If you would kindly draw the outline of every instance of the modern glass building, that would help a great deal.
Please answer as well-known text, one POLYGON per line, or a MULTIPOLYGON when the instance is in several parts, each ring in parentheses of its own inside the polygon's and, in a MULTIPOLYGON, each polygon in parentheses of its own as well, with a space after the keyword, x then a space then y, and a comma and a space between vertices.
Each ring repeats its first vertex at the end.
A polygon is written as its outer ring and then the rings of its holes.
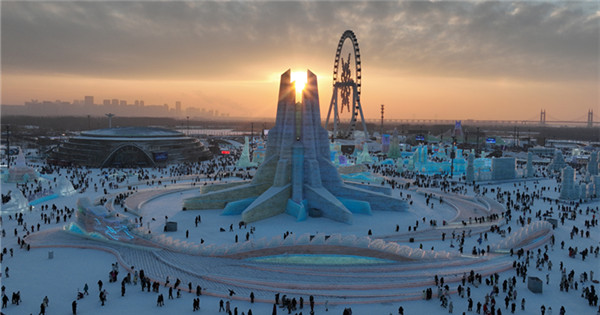
POLYGON ((190 162, 196 162, 210 158, 211 154, 198 139, 187 136, 183 133, 162 128, 150 127, 122 127, 85 131, 79 135, 70 138, 51 153, 49 160, 50 164, 75 165, 94 167, 143 167, 164 166, 171 163, 190 162))

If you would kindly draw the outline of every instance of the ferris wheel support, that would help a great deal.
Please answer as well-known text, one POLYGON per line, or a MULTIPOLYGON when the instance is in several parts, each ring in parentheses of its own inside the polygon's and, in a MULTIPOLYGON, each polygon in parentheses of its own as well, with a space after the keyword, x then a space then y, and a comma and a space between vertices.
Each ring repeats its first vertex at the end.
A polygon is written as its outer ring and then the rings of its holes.
POLYGON ((338 92, 337 86, 334 85, 334 87, 330 105, 325 123, 325 129, 327 130, 328 125, 331 115, 333 109, 334 116, 333 119, 333 133, 334 137, 339 137, 338 122, 339 124, 338 104, 338 100, 337 96, 338 92))
MULTIPOLYGON (((356 109, 359 111, 363 129, 365 135, 365 139, 369 139, 369 135, 366 124, 362 108, 360 101, 360 99, 356 99, 356 109)), ((357 92, 355 88, 354 92, 356 96, 357 94, 357 92)), ((353 115, 353 117, 356 117, 356 115, 353 115)), ((356 123, 356 120, 354 120, 354 123, 356 123)))

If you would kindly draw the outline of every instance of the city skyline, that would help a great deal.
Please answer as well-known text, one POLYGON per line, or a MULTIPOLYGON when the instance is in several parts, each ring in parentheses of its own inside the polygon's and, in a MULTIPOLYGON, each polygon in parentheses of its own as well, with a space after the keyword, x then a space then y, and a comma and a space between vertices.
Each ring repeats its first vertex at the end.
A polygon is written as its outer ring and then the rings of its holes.
POLYGON ((227 112, 232 116, 271 117, 276 106, 278 73, 290 68, 295 72, 310 69, 318 75, 322 115, 331 97, 333 59, 337 41, 345 29, 352 29, 356 34, 361 50, 363 81, 361 99, 367 120, 379 118, 380 103, 386 105, 386 118, 471 119, 537 119, 541 109, 545 109, 549 120, 585 120, 588 110, 599 109, 598 46, 600 12, 596 2, 465 2, 416 2, 343 3, 319 2, 259 2, 237 3, 197 2, 108 2, 50 2, 2 2, 2 105, 17 105, 33 99, 70 101, 97 94, 96 103, 108 96, 121 100, 144 99, 147 104, 170 104, 181 101, 184 111, 187 106, 227 112))
POLYGON ((118 116, 127 117, 153 117, 188 118, 199 119, 206 118, 210 119, 217 118, 226 118, 230 117, 229 113, 218 110, 189 106, 184 108, 181 101, 175 101, 174 103, 156 104, 146 104, 144 100, 135 100, 131 101, 114 98, 95 100, 94 96, 88 95, 80 99, 76 99, 71 102, 60 100, 48 101, 50 100, 33 100, 25 102, 24 106, 4 105, 2 109, 4 115, 43 116, 103 116, 109 112, 118 116))

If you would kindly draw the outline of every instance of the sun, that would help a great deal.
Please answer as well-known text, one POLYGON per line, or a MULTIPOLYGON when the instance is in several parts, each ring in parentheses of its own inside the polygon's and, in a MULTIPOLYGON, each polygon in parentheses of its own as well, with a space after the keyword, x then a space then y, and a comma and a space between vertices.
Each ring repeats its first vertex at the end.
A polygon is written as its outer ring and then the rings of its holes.
POLYGON ((304 88, 306 84, 307 80, 307 73, 305 72, 300 72, 296 71, 291 73, 291 81, 295 82, 295 86, 296 92, 297 95, 301 95, 302 91, 304 88))

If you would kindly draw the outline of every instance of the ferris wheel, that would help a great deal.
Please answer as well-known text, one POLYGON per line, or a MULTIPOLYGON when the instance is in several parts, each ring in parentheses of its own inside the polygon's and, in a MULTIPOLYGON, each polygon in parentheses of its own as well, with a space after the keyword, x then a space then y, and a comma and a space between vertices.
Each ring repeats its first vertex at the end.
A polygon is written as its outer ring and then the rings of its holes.
POLYGON ((334 137, 343 138, 349 138, 353 137, 359 113, 366 139, 368 137, 368 133, 360 100, 361 88, 361 73, 362 67, 359 46, 354 32, 350 30, 346 30, 342 35, 338 44, 335 57, 333 75, 333 90, 332 97, 325 124, 325 129, 328 128, 330 118, 333 110, 333 133, 334 137), (350 116, 349 121, 342 121, 340 116, 345 110, 350 116), (352 47, 349 49, 344 50, 344 45, 348 39, 352 47), (347 52, 347 58, 344 57, 347 52))

